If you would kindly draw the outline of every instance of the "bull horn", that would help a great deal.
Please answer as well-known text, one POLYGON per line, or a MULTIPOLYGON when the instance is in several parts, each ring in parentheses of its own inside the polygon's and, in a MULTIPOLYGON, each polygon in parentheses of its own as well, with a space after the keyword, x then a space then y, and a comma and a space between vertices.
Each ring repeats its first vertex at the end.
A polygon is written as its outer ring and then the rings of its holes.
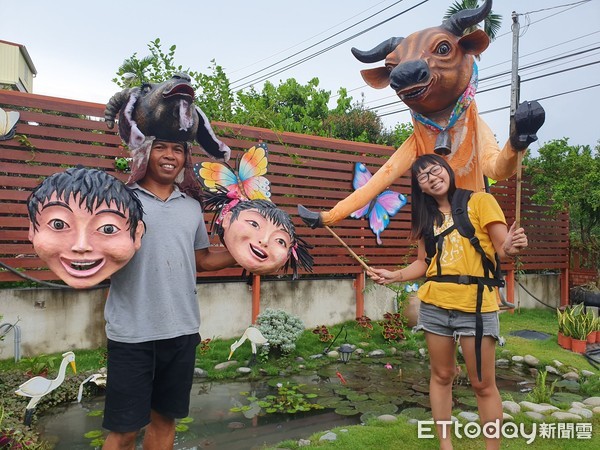
POLYGON ((114 94, 111 98, 107 104, 104 114, 105 122, 108 128, 111 129, 114 127, 115 119, 117 114, 121 108, 127 101, 129 97, 129 89, 127 89, 114 94))
POLYGON ((492 0, 485 0, 485 3, 480 7, 473 9, 468 9, 457 12, 442 22, 441 28, 442 27, 456 36, 461 36, 466 29, 477 24, 485 19, 490 12, 492 7, 492 0))
POLYGON ((381 43, 372 49, 367 51, 362 51, 357 49, 353 47, 351 51, 356 58, 360 61, 364 63, 371 63, 379 61, 384 60, 386 56, 394 50, 397 46, 404 38, 402 37, 393 37, 381 43))

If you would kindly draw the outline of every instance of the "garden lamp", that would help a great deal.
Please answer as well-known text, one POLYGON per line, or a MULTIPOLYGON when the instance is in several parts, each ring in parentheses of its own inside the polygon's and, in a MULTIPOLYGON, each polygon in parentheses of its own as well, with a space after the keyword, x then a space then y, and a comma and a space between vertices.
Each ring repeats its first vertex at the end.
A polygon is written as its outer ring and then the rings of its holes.
POLYGON ((348 362, 354 350, 353 346, 345 342, 340 346, 339 350, 340 356, 344 364, 348 362))

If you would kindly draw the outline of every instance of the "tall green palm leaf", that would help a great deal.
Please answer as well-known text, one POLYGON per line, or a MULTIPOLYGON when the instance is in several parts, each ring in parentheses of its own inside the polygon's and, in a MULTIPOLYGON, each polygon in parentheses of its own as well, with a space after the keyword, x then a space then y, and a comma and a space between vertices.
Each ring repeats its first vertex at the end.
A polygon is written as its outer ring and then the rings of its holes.
MULTIPOLYGON (((484 21, 484 30, 492 42, 496 38, 497 34, 500 29, 502 21, 502 16, 491 11, 490 12, 484 21)), ((443 19, 447 19, 455 13, 467 9, 473 9, 478 7, 478 0, 456 0, 447 10, 443 18, 443 19)), ((467 28, 464 32, 464 34, 468 34, 479 27, 475 25, 472 27, 467 28)))

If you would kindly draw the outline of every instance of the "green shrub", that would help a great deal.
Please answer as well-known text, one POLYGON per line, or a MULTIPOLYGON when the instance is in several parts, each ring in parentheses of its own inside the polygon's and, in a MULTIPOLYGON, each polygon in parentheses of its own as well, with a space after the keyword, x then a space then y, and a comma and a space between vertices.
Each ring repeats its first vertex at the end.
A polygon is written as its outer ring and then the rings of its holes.
POLYGON ((261 353, 270 353, 274 351, 283 354, 287 354, 295 350, 297 341, 304 331, 304 324, 299 318, 289 314, 283 310, 276 310, 268 308, 256 318, 258 327, 264 336, 268 341, 267 345, 261 347, 261 353))

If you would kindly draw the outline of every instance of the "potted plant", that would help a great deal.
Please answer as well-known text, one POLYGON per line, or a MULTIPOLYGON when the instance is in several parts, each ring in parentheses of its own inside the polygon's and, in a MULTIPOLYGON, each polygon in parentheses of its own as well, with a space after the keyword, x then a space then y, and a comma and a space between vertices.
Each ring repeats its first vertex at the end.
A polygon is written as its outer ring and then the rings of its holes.
POLYGON ((587 344, 587 339, 590 329, 588 314, 583 312, 583 304, 578 304, 572 311, 571 350, 577 353, 585 353, 587 344))
POLYGON ((587 326, 588 334, 586 340, 588 344, 592 344, 597 342, 596 335, 597 334, 596 329, 596 317, 595 319, 592 312, 589 308, 585 315, 585 321, 587 326))

